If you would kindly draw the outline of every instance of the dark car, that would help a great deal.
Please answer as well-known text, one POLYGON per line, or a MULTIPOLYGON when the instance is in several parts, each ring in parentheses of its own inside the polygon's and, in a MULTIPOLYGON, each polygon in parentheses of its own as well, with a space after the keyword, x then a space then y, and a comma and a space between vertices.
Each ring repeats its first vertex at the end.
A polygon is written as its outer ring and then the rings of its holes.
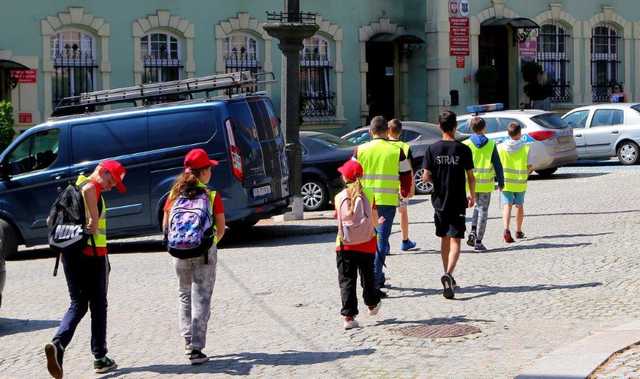
POLYGON ((332 200, 335 195, 342 187, 340 175, 337 170, 345 161, 351 159, 356 145, 329 134, 317 132, 300 132, 303 151, 302 184, 302 192, 304 208, 307 212, 324 209, 332 200))
POLYGON ((0 237, 4 237, 0 246, 4 258, 16 253, 18 244, 31 245, 45 243, 47 239, 46 217, 58 191, 82 173, 89 174, 102 159, 118 159, 127 169, 126 185, 128 190, 123 196, 106 193, 109 236, 115 238, 158 233, 163 207, 169 190, 177 175, 182 172, 184 155, 193 148, 204 148, 211 158, 219 161, 210 186, 222 193, 227 222, 230 227, 242 228, 254 224, 260 219, 285 212, 288 207, 288 166, 285 158, 284 141, 279 122, 269 98, 263 95, 248 95, 220 100, 200 100, 115 110, 52 119, 21 134, 0 156, 0 237))
MULTIPOLYGON (((414 177, 416 193, 421 194, 430 194, 433 188, 431 183, 423 183, 421 179, 423 173, 422 164, 427 146, 441 139, 441 133, 437 125, 429 123, 413 121, 402 121, 403 129, 400 139, 410 145, 413 157, 412 166, 414 170, 414 177)), ((349 133, 341 137, 341 139, 355 145, 359 145, 370 141, 369 127, 363 127, 349 133)))

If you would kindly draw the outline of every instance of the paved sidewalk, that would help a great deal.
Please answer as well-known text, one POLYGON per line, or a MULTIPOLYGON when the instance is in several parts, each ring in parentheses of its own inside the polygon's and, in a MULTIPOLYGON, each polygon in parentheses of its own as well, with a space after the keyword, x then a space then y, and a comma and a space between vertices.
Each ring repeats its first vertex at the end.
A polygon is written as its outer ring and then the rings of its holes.
MULTIPOLYGON (((120 366, 119 371, 102 377, 148 378, 161 375, 210 378, 228 375, 311 378, 382 377, 405 378, 511 378, 548 353, 599 330, 634 321, 640 310, 640 266, 638 225, 640 214, 640 177, 636 171, 617 170, 608 174, 593 172, 574 173, 565 168, 556 180, 532 180, 527 198, 526 240, 506 247, 500 240, 501 226, 497 195, 493 199, 485 244, 493 250, 483 255, 464 250, 455 276, 462 287, 453 302, 443 299, 439 279, 442 269, 429 201, 424 197, 414 199, 411 206, 412 238, 418 242, 419 250, 405 253, 399 252, 400 237, 397 224, 391 241, 394 254, 387 259, 387 271, 392 287, 378 317, 359 316, 364 328, 342 331, 334 247, 335 233, 290 233, 280 225, 263 225, 239 239, 226 242, 220 254, 207 349, 212 361, 201 367, 186 366, 177 329, 177 287, 170 257, 152 240, 116 245, 116 253, 111 256, 110 309, 108 337, 110 353, 120 366), (399 331, 407 326, 463 325, 476 327, 481 331, 464 337, 431 339, 403 336, 399 331)), ((10 261, 7 266, 8 276, 0 317, 0 378, 46 378, 42 347, 51 337, 68 303, 64 277, 52 278, 53 259, 43 259, 47 254, 35 251, 26 259, 10 261)), ((80 324, 75 338, 65 356, 65 368, 69 378, 93 377, 89 347, 89 317, 80 324)), ((317 223, 331 228, 331 220, 317 223)))

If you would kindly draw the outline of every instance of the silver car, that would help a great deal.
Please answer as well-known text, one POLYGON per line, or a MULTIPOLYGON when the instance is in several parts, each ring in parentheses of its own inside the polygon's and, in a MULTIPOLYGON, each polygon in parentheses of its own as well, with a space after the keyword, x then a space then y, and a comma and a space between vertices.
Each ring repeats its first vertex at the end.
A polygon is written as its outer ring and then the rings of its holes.
POLYGON ((573 109, 562 117, 573 129, 578 151, 579 158, 608 158, 617 156, 622 164, 629 165, 638 163, 640 152, 639 146, 640 142, 640 103, 616 103, 614 104, 601 104, 582 107, 573 109))
MULTIPOLYGON (((550 176, 561 166, 573 163, 577 160, 576 142, 571 128, 557 114, 540 110, 509 110, 481 113, 477 114, 486 121, 486 134, 488 138, 498 143, 508 139, 507 128, 512 121, 520 124, 522 128, 522 140, 530 145, 530 163, 539 176, 550 176)), ((457 117, 459 133, 468 136, 472 134, 469 122, 476 114, 468 114, 457 117)))

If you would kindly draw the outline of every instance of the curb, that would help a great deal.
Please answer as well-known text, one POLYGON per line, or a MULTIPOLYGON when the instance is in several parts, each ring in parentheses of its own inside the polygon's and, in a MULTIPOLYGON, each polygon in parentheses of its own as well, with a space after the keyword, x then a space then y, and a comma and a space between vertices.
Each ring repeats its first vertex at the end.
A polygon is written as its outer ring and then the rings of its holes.
POLYGON ((618 326, 613 328, 595 332, 589 336, 578 341, 560 348, 538 360, 531 366, 516 377, 516 379, 566 379, 587 378, 613 355, 640 341, 640 321, 636 321, 618 326))

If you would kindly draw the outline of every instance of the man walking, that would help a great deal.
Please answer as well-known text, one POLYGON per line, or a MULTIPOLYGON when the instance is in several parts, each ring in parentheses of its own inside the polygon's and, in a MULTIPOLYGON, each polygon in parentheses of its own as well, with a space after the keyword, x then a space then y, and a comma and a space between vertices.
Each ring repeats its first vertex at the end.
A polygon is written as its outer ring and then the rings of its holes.
POLYGON ((424 162, 425 172, 422 179, 426 182, 433 182, 434 188, 431 198, 433 207, 435 211, 434 220, 436 227, 436 236, 441 237, 441 255, 443 263, 444 274, 441 278, 443 289, 443 296, 448 299, 454 298, 454 290, 456 283, 453 275, 460 253, 460 242, 464 237, 465 229, 465 217, 466 207, 474 207, 475 193, 475 178, 473 172, 473 162, 471 150, 466 146, 455 139, 457 124, 455 112, 446 111, 440 115, 439 120, 440 128, 443 134, 441 140, 427 147, 424 162), (466 196, 465 181, 469 189, 469 197, 466 196))
POLYGON ((470 148, 473 156, 474 170, 474 174, 476 181, 476 194, 472 222, 467 244, 477 252, 482 252, 487 250, 482 241, 485 233, 488 216, 488 211, 491 199, 491 194, 494 190, 494 183, 497 179, 499 189, 502 190, 504 186, 504 178, 502 165, 497 151, 495 142, 485 137, 486 123, 481 117, 475 117, 469 122, 473 133, 469 139, 462 142, 470 148))
POLYGON ((361 181, 365 194, 375 206, 380 217, 380 223, 376 229, 377 235, 377 248, 374 263, 374 277, 375 287, 383 298, 386 294, 380 290, 384 285, 385 281, 383 270, 386 256, 390 251, 389 238, 397 206, 399 205, 398 187, 403 197, 409 197, 411 182, 411 165, 405 153, 397 146, 388 140, 388 124, 382 116, 377 116, 372 119, 370 126, 371 141, 358 147, 353 156, 363 167, 364 175, 361 181))

